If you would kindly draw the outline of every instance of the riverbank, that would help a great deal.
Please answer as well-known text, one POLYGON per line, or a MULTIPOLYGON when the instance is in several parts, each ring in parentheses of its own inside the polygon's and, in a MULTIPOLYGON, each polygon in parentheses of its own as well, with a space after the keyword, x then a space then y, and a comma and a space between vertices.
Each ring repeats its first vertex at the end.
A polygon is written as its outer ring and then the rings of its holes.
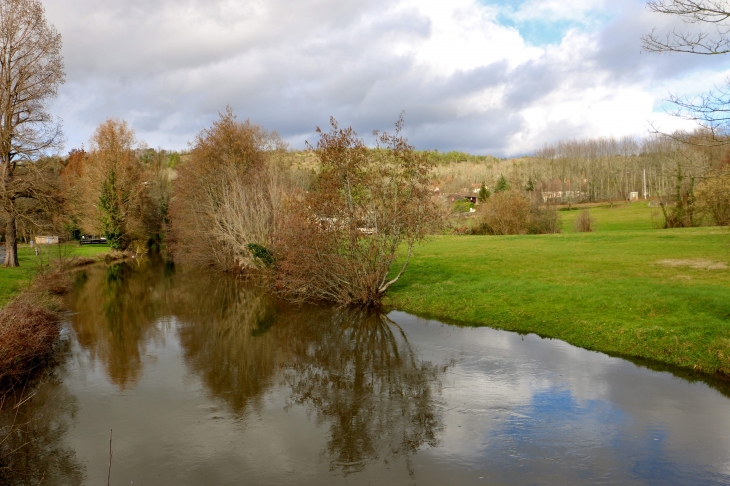
POLYGON ((111 252, 109 245, 90 245, 80 246, 73 244, 64 244, 59 251, 58 245, 49 245, 42 248, 46 251, 38 257, 35 253, 35 248, 25 245, 19 245, 18 254, 20 266, 13 268, 0 268, 0 309, 8 304, 12 298, 31 285, 33 279, 43 266, 57 265, 60 259, 66 260, 86 258, 95 260, 111 252))
POLYGON ((712 374, 730 375, 730 278, 727 231, 719 228, 692 228, 665 230, 618 230, 612 227, 611 231, 528 236, 440 236, 417 250, 405 275, 390 291, 385 303, 390 307, 418 315, 469 326, 487 326, 559 339, 580 347, 620 356, 640 358, 712 374))
MULTIPOLYGON (((52 352, 59 332, 57 324, 62 310, 61 297, 71 289, 71 280, 69 270, 110 258, 117 258, 109 253, 109 247, 78 247, 66 244, 64 249, 58 249, 58 259, 53 259, 48 250, 47 260, 35 255, 35 251, 29 247, 19 247, 20 268, 0 268, 0 344, 0 390, 6 390, 21 382, 37 368, 41 367, 52 352)), ((127 258, 122 253, 118 258, 127 258)))

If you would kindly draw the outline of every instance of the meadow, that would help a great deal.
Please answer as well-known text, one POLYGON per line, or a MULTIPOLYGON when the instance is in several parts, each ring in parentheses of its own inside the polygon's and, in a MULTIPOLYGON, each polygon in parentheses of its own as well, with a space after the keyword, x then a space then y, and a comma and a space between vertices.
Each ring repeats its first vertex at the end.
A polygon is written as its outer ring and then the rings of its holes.
POLYGON ((564 234, 515 236, 437 236, 417 250, 405 275, 390 291, 385 305, 424 317, 462 325, 488 326, 560 339, 581 347, 620 356, 639 358, 705 372, 730 376, 730 259, 728 245, 730 234, 726 229, 714 227, 655 229, 655 209, 642 202, 630 204, 591 207, 590 211, 596 222, 596 231, 589 233, 575 233, 572 222, 580 211, 562 211, 564 234))
MULTIPOLYGON (((40 257, 35 255, 35 249, 27 245, 19 245, 18 252, 20 267, 10 268, 0 268, 0 308, 4 307, 10 300, 22 290, 30 285, 33 279, 41 269, 41 263, 45 264, 58 258, 59 249, 55 244, 47 247, 42 247, 44 250, 40 257)), ((74 243, 62 244, 60 251, 63 257, 93 257, 110 251, 109 245, 90 245, 80 246, 74 243)))

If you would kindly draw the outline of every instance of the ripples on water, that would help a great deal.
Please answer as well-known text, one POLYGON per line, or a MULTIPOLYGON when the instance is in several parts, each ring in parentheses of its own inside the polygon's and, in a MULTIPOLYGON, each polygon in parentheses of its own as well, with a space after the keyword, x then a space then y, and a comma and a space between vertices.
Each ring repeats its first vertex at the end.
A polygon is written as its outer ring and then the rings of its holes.
POLYGON ((0 482, 13 484, 106 484, 110 430, 114 428, 112 484, 411 484, 730 484, 730 402, 722 385, 711 387, 554 341, 484 328, 458 328, 396 312, 389 315, 315 307, 295 308, 275 301, 252 286, 221 276, 179 271, 149 262, 90 268, 78 273, 58 365, 22 398, 35 394, 14 411, 11 396, 0 418, 6 432, 13 421, 18 425, 0 447, 7 454, 0 482))

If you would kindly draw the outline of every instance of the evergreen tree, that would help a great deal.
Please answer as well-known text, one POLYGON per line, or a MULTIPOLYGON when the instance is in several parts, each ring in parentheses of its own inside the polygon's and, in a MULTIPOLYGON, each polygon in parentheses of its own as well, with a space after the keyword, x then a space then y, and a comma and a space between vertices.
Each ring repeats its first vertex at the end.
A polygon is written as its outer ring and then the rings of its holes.
POLYGON ((484 183, 483 183, 480 189, 478 196, 478 200, 481 204, 482 203, 486 202, 491 195, 491 193, 484 183))
POLYGON ((505 191, 509 189, 509 185, 507 180, 502 173, 500 176, 497 181, 497 183, 495 189, 495 193, 505 191))
POLYGON ((99 208, 102 214, 101 218, 105 238, 113 249, 121 250, 126 246, 125 242, 124 219, 123 211, 117 188, 115 171, 111 169, 109 176, 103 183, 102 190, 99 199, 99 208))
POLYGON ((534 183, 531 177, 527 179, 529 180, 528 181, 525 189, 526 189, 527 192, 534 192, 535 190, 534 183))

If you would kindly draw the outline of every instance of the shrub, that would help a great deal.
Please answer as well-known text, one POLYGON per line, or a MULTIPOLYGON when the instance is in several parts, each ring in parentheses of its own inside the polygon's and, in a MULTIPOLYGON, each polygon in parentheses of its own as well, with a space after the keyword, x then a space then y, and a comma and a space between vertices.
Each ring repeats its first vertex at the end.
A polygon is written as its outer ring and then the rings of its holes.
POLYGON ((474 230, 474 234, 507 235, 556 233, 560 232, 560 219, 556 207, 548 205, 531 204, 528 198, 519 192, 513 190, 496 192, 489 198, 488 202, 480 206, 479 222, 474 230))
POLYGON ((467 213, 471 211, 475 206, 472 202, 466 199, 461 200, 454 201, 453 207, 453 211, 457 213, 467 213))
POLYGON ((590 214, 589 209, 583 209, 575 220, 574 223, 574 227, 576 232, 592 232, 595 221, 590 214))
POLYGON ((327 133, 319 129, 320 139, 314 152, 320 160, 321 168, 310 191, 290 201, 285 224, 280 225, 274 245, 276 291, 293 301, 322 300, 344 305, 365 306, 378 306, 387 289, 405 272, 413 246, 425 238, 441 213, 432 198, 430 172, 432 165, 424 153, 415 151, 401 135, 402 117, 396 125, 395 135, 377 134, 378 147, 369 150, 352 128, 340 129, 335 120, 331 119, 332 129, 327 133), (405 256, 398 272, 389 278, 390 268, 399 256, 405 256))
POLYGON ((65 273, 55 271, 38 275, 32 285, 0 310, 0 391, 10 388, 23 381, 51 355, 59 330, 57 323, 61 306, 61 302, 58 296, 67 292, 71 286, 71 281, 65 273))
POLYGON ((730 225, 730 170, 726 169, 708 174, 708 177, 697 186, 695 193, 698 209, 702 212, 710 217, 715 225, 722 226, 726 226, 730 225))

